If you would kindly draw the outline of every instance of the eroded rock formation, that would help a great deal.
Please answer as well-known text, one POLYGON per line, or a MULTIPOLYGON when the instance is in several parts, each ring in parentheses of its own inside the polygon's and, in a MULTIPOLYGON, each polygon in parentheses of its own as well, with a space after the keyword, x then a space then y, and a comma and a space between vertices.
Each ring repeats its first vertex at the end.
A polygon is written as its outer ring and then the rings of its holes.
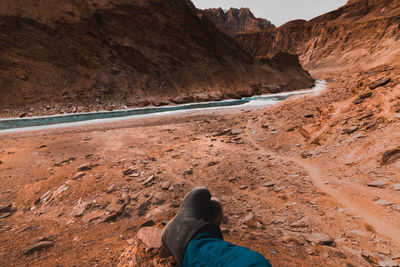
POLYGON ((171 103, 212 100, 257 93, 253 88, 260 88, 264 91, 295 89, 312 86, 314 80, 298 65, 277 68, 270 65, 260 65, 232 39, 218 30, 206 16, 196 14, 196 10, 189 0, 162 1, 122 0, 109 0, 49 1, 5 0, 0 3, 0 109, 28 108, 23 112, 44 113, 46 109, 67 112, 121 108, 125 106, 161 105, 171 103))
POLYGON ((213 21, 217 28, 229 35, 234 36, 240 33, 253 33, 268 29, 274 29, 275 27, 271 22, 265 19, 255 17, 249 8, 239 8, 241 9, 231 8, 226 11, 221 8, 216 9, 208 9, 201 11, 212 21, 213 21))

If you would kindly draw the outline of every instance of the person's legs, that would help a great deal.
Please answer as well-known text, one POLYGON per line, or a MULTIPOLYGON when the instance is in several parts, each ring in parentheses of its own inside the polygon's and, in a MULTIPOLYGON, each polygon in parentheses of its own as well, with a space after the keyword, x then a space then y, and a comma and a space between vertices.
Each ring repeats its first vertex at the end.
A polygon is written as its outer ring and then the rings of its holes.
POLYGON ((198 235, 191 241, 190 241, 186 250, 182 265, 184 267, 189 267, 194 266, 199 267, 222 266, 259 267, 271 267, 271 265, 263 256, 256 252, 250 250, 246 248, 237 246, 217 238, 213 234, 205 232, 198 235))

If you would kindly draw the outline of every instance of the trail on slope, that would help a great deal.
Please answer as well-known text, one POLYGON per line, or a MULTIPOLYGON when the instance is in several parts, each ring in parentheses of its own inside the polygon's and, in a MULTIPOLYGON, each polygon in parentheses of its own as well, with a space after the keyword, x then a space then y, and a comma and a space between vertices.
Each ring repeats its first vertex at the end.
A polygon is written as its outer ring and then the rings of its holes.
POLYGON ((339 190, 325 183, 325 181, 322 176, 322 170, 318 167, 312 164, 310 161, 294 157, 280 155, 267 149, 255 141, 253 131, 256 130, 251 127, 250 122, 246 125, 249 130, 248 137, 251 144, 259 150, 255 152, 261 155, 272 155, 279 159, 293 162, 304 169, 308 172, 313 183, 316 188, 331 197, 335 202, 339 204, 354 216, 361 218, 366 223, 370 225, 379 233, 385 236, 399 247, 400 245, 400 230, 396 226, 376 215, 372 213, 370 207, 366 208, 356 201, 355 201, 343 190, 339 190))

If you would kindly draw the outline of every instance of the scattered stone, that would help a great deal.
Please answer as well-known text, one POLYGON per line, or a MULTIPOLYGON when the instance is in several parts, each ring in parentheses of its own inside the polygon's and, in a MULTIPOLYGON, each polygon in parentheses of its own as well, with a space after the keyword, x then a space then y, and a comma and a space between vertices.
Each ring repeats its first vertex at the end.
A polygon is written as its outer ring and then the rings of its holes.
POLYGON ((220 162, 214 161, 212 161, 208 163, 209 168, 210 167, 218 164, 220 162))
POLYGON ((400 183, 393 185, 393 189, 399 191, 400 191, 400 183))
POLYGON ((8 213, 0 213, 0 219, 6 218, 12 215, 12 213, 10 212, 6 212, 8 213))
POLYGON ((392 260, 388 260, 384 261, 379 261, 378 264, 379 267, 399 267, 400 265, 400 263, 399 265, 396 261, 392 260))
POLYGON ((122 173, 127 176, 131 175, 132 174, 137 170, 132 167, 131 167, 129 168, 128 169, 123 171, 122 173))
POLYGON ((230 133, 231 131, 231 129, 229 128, 226 129, 217 133, 213 135, 214 137, 226 135, 230 133))
POLYGON ((153 175, 149 176, 143 183, 143 185, 149 185, 153 184, 153 182, 155 178, 155 176, 153 175))
POLYGON ((306 240, 309 242, 318 244, 323 245, 330 246, 334 246, 334 244, 335 244, 333 239, 327 235, 323 233, 314 233, 306 236, 306 240))
POLYGON ((79 217, 83 216, 84 212, 86 211, 90 204, 89 202, 84 202, 83 203, 82 198, 80 198, 77 203, 74 207, 71 213, 71 215, 75 217, 79 217))
POLYGON ((160 185, 162 189, 167 190, 169 189, 171 185, 170 181, 166 181, 166 182, 161 183, 161 185, 160 185))
POLYGON ((367 186, 380 188, 385 188, 387 186, 387 182, 383 180, 376 180, 374 181, 373 181, 367 184, 369 185, 367 186))
POLYGON ((274 192, 278 193, 286 188, 285 186, 281 186, 281 187, 276 188, 275 187, 274 192))
POLYGON ((163 244, 162 241, 162 235, 163 229, 158 227, 144 227, 139 230, 137 234, 137 238, 143 242, 149 249, 157 249, 161 248, 163 244))
POLYGON ((239 135, 243 133, 243 130, 239 128, 238 128, 231 130, 231 133, 229 134, 234 135, 239 135))
POLYGON ((370 89, 373 90, 377 88, 378 87, 383 86, 390 82, 391 80, 391 78, 383 78, 379 80, 369 86, 370 89))
POLYGON ((263 124, 261 127, 264 129, 268 129, 269 127, 269 125, 267 124, 263 124))
POLYGON ((262 185, 265 187, 271 187, 275 186, 276 183, 272 182, 266 182, 262 185))
POLYGON ((79 165, 78 171, 82 172, 85 171, 91 170, 91 167, 89 165, 85 164, 84 164, 80 166, 79 165))
POLYGON ((85 176, 86 174, 83 172, 79 172, 71 179, 76 180, 77 180, 85 176))
POLYGON ((358 126, 354 126, 352 127, 343 129, 342 133, 345 134, 351 134, 358 130, 359 128, 358 126))
POLYGON ((308 152, 302 152, 301 155, 302 158, 310 158, 314 155, 312 153, 308 152))
POLYGON ((106 190, 107 193, 112 193, 115 189, 116 188, 115 184, 111 184, 106 190))
POLYGON ((313 118, 314 116, 314 114, 307 114, 303 117, 308 118, 313 118))
POLYGON ((399 159, 400 159, 400 149, 398 148, 396 149, 388 150, 383 153, 381 164, 383 165, 387 165, 391 164, 395 162, 399 159))
POLYGON ((192 168, 188 170, 185 170, 183 174, 184 176, 193 175, 193 169, 192 168))
POLYGON ((357 105, 363 103, 364 101, 364 99, 360 98, 358 98, 354 100, 353 103, 357 105))
POLYGON ((372 96, 372 92, 367 92, 365 93, 364 93, 360 95, 359 94, 359 98, 364 99, 368 98, 372 96))
POLYGON ((254 228, 260 225, 259 224, 259 223, 257 219, 255 214, 251 213, 250 213, 244 218, 243 223, 244 224, 245 224, 250 228, 254 228))
POLYGON ((238 188, 242 190, 249 188, 248 187, 248 185, 243 185, 238 188))
POLYGON ((12 212, 12 204, 7 204, 3 205, 0 205, 0 213, 7 213, 12 212))
POLYGON ((360 117, 359 120, 360 121, 373 116, 375 114, 371 113, 367 113, 369 114, 366 114, 360 117))
POLYGON ((53 242, 55 241, 40 241, 24 250, 22 253, 23 255, 27 255, 37 251, 40 251, 44 249, 53 247, 55 243, 53 242))
POLYGON ((295 228, 306 228, 310 226, 310 222, 309 217, 305 217, 301 219, 296 221, 290 225, 290 227, 295 228))
POLYGON ((375 203, 376 205, 385 206, 389 206, 394 204, 395 203, 391 202, 385 200, 379 199, 380 200, 376 200, 375 203))

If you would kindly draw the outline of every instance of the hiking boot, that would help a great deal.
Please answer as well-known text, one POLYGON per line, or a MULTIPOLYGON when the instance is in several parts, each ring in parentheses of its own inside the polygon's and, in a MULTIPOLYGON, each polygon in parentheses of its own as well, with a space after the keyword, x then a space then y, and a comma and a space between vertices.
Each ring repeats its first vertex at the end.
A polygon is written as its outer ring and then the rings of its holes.
POLYGON ((205 216, 203 220, 206 222, 210 222, 215 224, 220 225, 222 220, 223 215, 222 206, 220 202, 217 198, 213 197, 212 196, 210 203, 210 205, 205 216))
POLYGON ((181 265, 188 243, 201 232, 209 232, 222 239, 222 234, 219 228, 219 226, 211 222, 206 222, 202 220, 206 215, 211 203, 211 193, 205 188, 201 188, 197 187, 190 191, 185 197, 176 216, 170 221, 164 229, 162 235, 162 242, 172 253, 179 264, 181 265))

